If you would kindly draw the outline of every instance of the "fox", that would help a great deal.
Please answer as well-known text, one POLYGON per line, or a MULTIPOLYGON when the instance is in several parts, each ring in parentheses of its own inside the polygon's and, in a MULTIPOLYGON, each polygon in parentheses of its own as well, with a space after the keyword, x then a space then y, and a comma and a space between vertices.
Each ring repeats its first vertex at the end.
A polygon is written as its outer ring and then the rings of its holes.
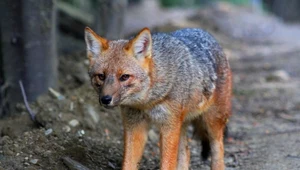
POLYGON ((97 34, 91 28, 85 27, 85 36, 87 56, 89 61, 88 72, 92 85, 99 97, 99 103, 106 108, 119 107, 121 111, 122 122, 124 129, 124 145, 122 170, 137 170, 140 162, 147 139, 149 127, 153 124, 157 126, 160 132, 160 170, 189 170, 190 153, 187 132, 187 126, 192 125, 194 129, 194 135, 202 142, 202 158, 207 159, 211 154, 211 170, 224 170, 224 130, 231 114, 232 75, 228 60, 222 48, 211 34, 199 28, 187 28, 168 33, 152 33, 148 27, 144 28, 130 39, 109 40, 97 34))

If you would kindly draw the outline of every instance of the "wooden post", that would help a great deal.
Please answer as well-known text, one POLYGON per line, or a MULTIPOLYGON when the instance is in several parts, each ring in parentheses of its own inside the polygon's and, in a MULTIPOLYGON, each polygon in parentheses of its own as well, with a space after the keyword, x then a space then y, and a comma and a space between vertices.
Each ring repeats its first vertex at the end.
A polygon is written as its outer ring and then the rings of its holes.
POLYGON ((1 57, 3 69, 2 70, 5 84, 8 84, 6 99, 10 106, 10 111, 13 111, 15 103, 22 101, 22 98, 18 81, 22 80, 29 101, 33 101, 40 95, 47 92, 48 87, 55 87, 57 79, 57 71, 56 32, 56 19, 55 0, 45 0, 41 1, 33 0, 13 0, 2 0, 0 3, 1 25, 0 29, 1 33, 1 57))

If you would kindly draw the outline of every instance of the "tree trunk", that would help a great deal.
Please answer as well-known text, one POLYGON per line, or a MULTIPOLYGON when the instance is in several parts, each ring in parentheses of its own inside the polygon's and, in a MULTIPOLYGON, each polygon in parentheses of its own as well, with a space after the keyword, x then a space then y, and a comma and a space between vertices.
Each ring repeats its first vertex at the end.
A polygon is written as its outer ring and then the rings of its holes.
POLYGON ((18 81, 21 80, 24 85, 28 100, 31 101, 35 100, 38 96, 46 92, 49 87, 55 87, 57 79, 57 65, 56 42, 56 19, 55 0, 45 0, 41 1, 33 0, 13 0, 2 0, 0 4, 1 22, 1 48, 2 53, 1 57, 3 66, 4 83, 10 85, 6 92, 7 94, 5 100, 9 103, 11 112, 13 111, 15 103, 22 101, 22 98, 18 81))
POLYGON ((291 0, 287 1, 277 0, 264 0, 264 2, 274 14, 286 21, 295 22, 300 21, 300 10, 299 12, 300 6, 300 1, 298 0, 291 0))
POLYGON ((125 14, 127 6, 127 0, 96 0, 95 9, 95 22, 94 26, 97 33, 104 37, 108 39, 118 39, 123 38, 124 34, 123 29, 124 31, 124 24, 125 14))
POLYGON ((300 6, 300 1, 298 0, 288 0, 290 1, 275 0, 273 5, 273 9, 274 13, 278 15, 280 17, 287 21, 295 22, 296 21, 300 21, 300 10, 299 12, 300 6))

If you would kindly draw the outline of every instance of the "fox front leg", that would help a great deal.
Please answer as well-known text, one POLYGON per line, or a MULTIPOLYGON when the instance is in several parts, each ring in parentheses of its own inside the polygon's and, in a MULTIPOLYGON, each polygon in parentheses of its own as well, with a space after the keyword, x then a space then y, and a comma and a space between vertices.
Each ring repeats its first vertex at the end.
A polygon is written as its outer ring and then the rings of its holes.
POLYGON ((147 134, 149 125, 149 121, 143 118, 142 114, 139 112, 134 110, 122 109, 122 113, 124 129, 124 152, 122 170, 138 170, 138 164, 142 156, 145 144, 147 140, 147 134))
POLYGON ((160 130, 161 136, 160 142, 161 162, 160 170, 176 170, 178 162, 178 151, 179 147, 181 130, 182 122, 179 118, 175 118, 172 120, 170 120, 168 124, 162 126, 160 130))

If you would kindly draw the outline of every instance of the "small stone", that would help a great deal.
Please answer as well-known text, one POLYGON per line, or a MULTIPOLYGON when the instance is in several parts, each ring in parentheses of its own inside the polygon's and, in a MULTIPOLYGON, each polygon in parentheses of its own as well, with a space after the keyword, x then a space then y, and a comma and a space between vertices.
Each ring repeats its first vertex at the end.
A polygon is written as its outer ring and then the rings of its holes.
POLYGON ((28 162, 24 162, 24 164, 25 166, 29 166, 30 164, 28 162))
POLYGON ((32 164, 37 164, 38 160, 39 159, 31 159, 30 162, 32 164))
POLYGON ((51 134, 53 131, 51 127, 49 130, 48 128, 45 132, 46 137, 47 136, 51 134))
POLYGON ((270 75, 266 77, 266 81, 269 82, 275 82, 282 81, 286 81, 290 80, 290 77, 288 73, 284 70, 278 70, 276 71, 275 71, 270 75))
POLYGON ((85 131, 84 130, 80 130, 77 132, 77 136, 82 137, 85 133, 85 131))
POLYGON ((154 131, 154 130, 151 129, 148 134, 149 138, 152 142, 158 142, 159 141, 159 137, 158 136, 154 131))
POLYGON ((73 127, 75 127, 79 125, 79 121, 75 119, 71 119, 73 120, 69 121, 69 125, 73 127))
POLYGON ((284 70, 278 70, 276 71, 272 74, 275 74, 273 75, 284 81, 286 81, 290 80, 290 77, 288 73, 284 70))
POLYGON ((70 111, 73 111, 74 109, 74 103, 72 101, 70 104, 70 111))
POLYGON ((225 158, 225 162, 226 164, 233 163, 234 162, 234 158, 232 157, 227 157, 229 158, 225 158))
POLYGON ((17 153, 16 156, 19 156, 20 154, 21 153, 17 153))
POLYGON ((71 130, 70 126, 67 125, 62 128, 63 131, 68 133, 68 132, 72 131, 71 130))
POLYGON ((79 101, 79 103, 83 104, 84 103, 84 99, 80 98, 79 101))
POLYGON ((80 130, 80 132, 83 136, 85 133, 85 131, 84 130, 80 130))
POLYGON ((27 157, 25 157, 24 160, 26 161, 30 158, 27 157))

